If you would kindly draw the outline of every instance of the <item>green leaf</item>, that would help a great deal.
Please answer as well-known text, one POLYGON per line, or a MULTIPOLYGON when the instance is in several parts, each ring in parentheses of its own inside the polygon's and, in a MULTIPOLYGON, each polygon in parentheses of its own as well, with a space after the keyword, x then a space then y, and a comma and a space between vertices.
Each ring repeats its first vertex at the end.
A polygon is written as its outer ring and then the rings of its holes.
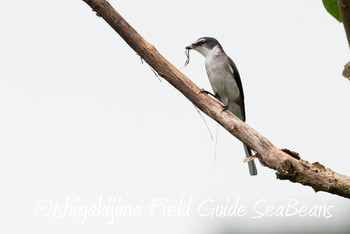
POLYGON ((338 6, 337 0, 322 0, 324 6, 327 11, 336 19, 340 22, 342 22, 340 15, 339 9, 338 6))

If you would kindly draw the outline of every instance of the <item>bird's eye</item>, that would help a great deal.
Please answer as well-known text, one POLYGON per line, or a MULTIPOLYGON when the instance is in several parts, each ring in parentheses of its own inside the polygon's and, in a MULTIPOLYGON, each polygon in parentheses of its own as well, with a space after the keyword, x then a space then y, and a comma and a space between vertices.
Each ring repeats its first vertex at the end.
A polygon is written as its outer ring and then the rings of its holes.
POLYGON ((205 41, 203 40, 199 41, 195 44, 198 46, 201 46, 205 44, 205 41))

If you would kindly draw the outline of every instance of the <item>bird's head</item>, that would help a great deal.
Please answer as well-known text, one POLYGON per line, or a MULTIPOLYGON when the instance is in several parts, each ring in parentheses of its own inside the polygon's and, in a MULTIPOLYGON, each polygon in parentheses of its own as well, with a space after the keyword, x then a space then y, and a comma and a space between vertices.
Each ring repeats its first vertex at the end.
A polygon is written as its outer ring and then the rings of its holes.
POLYGON ((220 44, 215 38, 209 37, 202 37, 190 45, 186 47, 186 50, 190 50, 192 49, 197 51, 203 55, 205 57, 209 55, 212 51, 213 49, 217 49, 222 50, 222 46, 220 44))

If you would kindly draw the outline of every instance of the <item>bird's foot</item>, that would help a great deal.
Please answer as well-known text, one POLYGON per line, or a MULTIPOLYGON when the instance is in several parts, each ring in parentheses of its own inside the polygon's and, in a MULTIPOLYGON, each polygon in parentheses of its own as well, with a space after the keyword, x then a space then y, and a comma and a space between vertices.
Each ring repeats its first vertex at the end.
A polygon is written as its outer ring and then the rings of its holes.
POLYGON ((227 110, 229 106, 227 105, 223 105, 222 108, 221 112, 226 111, 227 110))
POLYGON ((208 95, 211 95, 212 97, 217 98, 216 95, 215 95, 208 91, 204 89, 201 89, 200 93, 204 93, 208 95))

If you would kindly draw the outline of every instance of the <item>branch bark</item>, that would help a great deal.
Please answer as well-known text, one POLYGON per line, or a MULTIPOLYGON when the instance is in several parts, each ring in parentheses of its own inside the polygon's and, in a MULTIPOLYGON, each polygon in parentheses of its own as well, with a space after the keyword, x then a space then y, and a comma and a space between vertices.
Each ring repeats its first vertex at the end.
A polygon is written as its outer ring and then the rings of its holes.
MULTIPOLYGON (((340 13, 341 18, 343 23, 347 38, 349 47, 350 49, 350 0, 338 0, 338 6, 340 13)), ((350 79, 350 62, 348 62, 345 66, 344 64, 343 76, 349 79, 350 79)))
POLYGON ((349 47, 350 49, 350 0, 338 0, 338 6, 340 13, 341 18, 343 23, 347 38, 349 47))
POLYGON ((222 105, 204 93, 200 93, 200 89, 190 80, 170 63, 158 52, 154 46, 150 44, 140 36, 106 0, 83 0, 117 32, 126 42, 129 46, 161 76, 177 89, 196 106, 202 111, 217 122, 233 135, 257 152, 256 156, 263 165, 275 170, 278 179, 291 181, 310 186, 316 191, 323 191, 345 197, 350 199, 350 177, 339 174, 325 167, 317 162, 312 164, 299 158, 296 153, 288 150, 283 151, 278 149, 267 139, 245 123, 228 111, 222 111, 222 105))

